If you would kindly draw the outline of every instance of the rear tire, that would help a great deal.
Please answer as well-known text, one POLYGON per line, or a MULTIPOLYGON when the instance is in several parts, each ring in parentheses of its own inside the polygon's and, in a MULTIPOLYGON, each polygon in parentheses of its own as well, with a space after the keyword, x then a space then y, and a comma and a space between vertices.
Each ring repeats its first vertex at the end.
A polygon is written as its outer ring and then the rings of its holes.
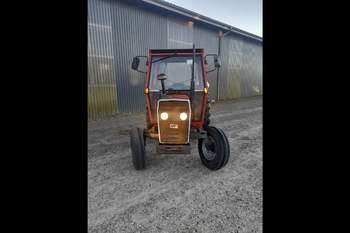
POLYGON ((145 150, 144 141, 143 130, 142 130, 139 128, 133 128, 130 133, 130 145, 131 149, 132 157, 133 164, 136 170, 140 170, 145 168, 145 150))
POLYGON ((211 126, 206 129, 207 131, 207 139, 198 139, 198 149, 200 157, 202 162, 208 169, 212 170, 216 170, 220 169, 226 165, 229 159, 230 153, 230 149, 227 137, 222 130, 211 126))

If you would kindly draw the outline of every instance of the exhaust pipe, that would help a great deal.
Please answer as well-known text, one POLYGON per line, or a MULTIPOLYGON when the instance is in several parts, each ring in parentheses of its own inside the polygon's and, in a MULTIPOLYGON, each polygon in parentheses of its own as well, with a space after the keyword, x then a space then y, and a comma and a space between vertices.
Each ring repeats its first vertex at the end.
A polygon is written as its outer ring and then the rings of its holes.
POLYGON ((195 56, 195 44, 193 44, 193 52, 192 65, 192 69, 191 84, 191 107, 193 102, 194 101, 195 89, 194 73, 195 56))

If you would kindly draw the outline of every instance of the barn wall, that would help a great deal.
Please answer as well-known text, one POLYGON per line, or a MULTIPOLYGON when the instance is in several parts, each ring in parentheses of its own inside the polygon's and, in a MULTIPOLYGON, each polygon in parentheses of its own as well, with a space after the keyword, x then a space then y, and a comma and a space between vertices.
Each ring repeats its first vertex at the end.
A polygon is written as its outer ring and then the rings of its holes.
MULTIPOLYGON (((193 43, 198 47, 204 48, 206 53, 218 53, 219 36, 219 29, 211 27, 198 23, 192 23, 187 19, 170 13, 151 10, 123 0, 88 0, 88 113, 89 119, 100 119, 121 112, 138 112, 145 111, 144 84, 146 75, 131 70, 132 58, 137 55, 146 55, 149 48, 191 48, 193 43)), ((262 43, 231 33, 223 38, 221 52, 222 67, 219 71, 219 99, 231 99, 262 94, 262 43)), ((210 99, 215 101, 217 94, 217 79, 218 71, 207 74, 210 85, 210 99)), ((142 60, 140 64, 145 64, 142 60)))

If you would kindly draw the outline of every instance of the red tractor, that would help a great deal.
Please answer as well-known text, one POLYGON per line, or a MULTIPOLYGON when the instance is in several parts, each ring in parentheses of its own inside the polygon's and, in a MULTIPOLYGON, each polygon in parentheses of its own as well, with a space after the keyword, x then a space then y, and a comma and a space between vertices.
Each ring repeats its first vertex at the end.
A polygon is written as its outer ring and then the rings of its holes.
POLYGON ((198 139, 198 149, 201 161, 208 168, 212 170, 217 170, 225 166, 229 160, 230 152, 230 148, 228 140, 225 134, 222 130, 210 125, 210 119, 208 95, 209 84, 207 80, 207 73, 213 71, 221 65, 216 54, 204 54, 204 49, 196 48, 193 44, 193 49, 150 49, 147 56, 137 56, 133 58, 132 69, 146 74, 146 81, 144 93, 146 98, 147 112, 146 116, 147 126, 145 129, 135 128, 131 130, 130 137, 130 141, 133 165, 137 170, 145 168, 145 148, 146 138, 157 139, 157 153, 177 153, 190 154, 190 139, 198 139), (146 58, 146 63, 147 71, 143 71, 139 70, 140 57, 146 58), (215 66, 212 70, 207 71, 207 58, 212 56, 215 66))

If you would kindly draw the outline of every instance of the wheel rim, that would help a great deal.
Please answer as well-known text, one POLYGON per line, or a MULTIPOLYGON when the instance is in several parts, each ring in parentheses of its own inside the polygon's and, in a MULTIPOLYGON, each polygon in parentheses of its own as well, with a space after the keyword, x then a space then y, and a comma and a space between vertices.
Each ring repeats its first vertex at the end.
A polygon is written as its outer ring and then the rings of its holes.
POLYGON ((210 136, 209 136, 203 140, 202 147, 203 154, 206 159, 210 161, 211 160, 213 160, 216 156, 216 147, 214 139, 210 136))

